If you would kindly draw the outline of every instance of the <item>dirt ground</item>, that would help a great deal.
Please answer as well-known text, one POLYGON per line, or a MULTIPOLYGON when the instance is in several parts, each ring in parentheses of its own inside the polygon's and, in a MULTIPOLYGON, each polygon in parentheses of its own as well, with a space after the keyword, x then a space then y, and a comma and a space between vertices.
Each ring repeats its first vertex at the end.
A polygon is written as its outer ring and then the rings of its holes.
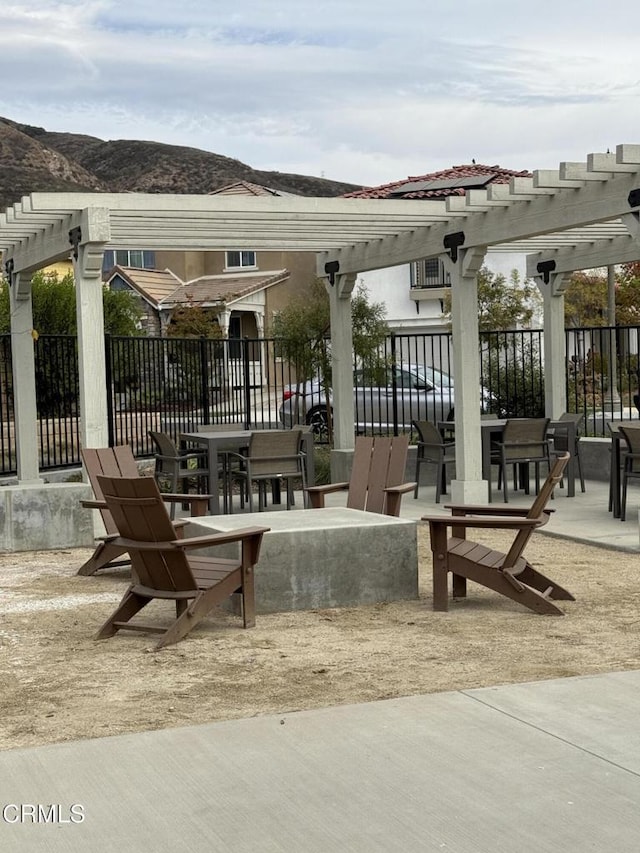
MULTIPOLYGON (((536 534, 528 546, 527 556, 540 570, 574 592, 576 602, 562 602, 565 617, 540 616, 471 583, 467 599, 453 603, 448 614, 432 612, 428 529, 420 527, 420 599, 362 607, 258 616, 256 628, 244 631, 237 617, 219 610, 179 644, 157 652, 152 649, 154 636, 123 632, 106 641, 91 639, 121 596, 129 573, 121 568, 89 578, 74 574, 91 552, 83 550, 0 555, 0 749, 5 749, 251 716, 433 692, 640 668, 640 596, 638 557, 536 534)), ((500 545, 499 533, 482 536, 489 545, 500 545)))

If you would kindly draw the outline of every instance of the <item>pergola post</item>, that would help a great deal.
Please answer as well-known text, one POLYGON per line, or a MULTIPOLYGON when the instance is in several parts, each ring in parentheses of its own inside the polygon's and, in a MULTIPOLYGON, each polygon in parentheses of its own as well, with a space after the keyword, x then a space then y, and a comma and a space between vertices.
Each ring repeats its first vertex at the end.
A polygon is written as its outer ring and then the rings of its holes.
POLYGON ((353 342, 351 304, 351 297, 356 279, 356 273, 340 275, 331 273, 327 285, 330 305, 333 414, 333 450, 331 456, 331 470, 332 480, 344 480, 348 472, 355 443, 353 363, 353 342))
POLYGON ((563 272, 535 278, 543 297, 544 361, 545 389, 545 413, 548 418, 556 419, 567 410, 566 381, 566 345, 564 307, 564 284, 566 276, 563 272))
POLYGON ((456 477, 451 484, 452 503, 486 503, 487 483, 482 478, 482 455, 480 414, 481 408, 480 389, 480 360, 477 285, 476 275, 482 264, 486 251, 484 247, 469 249, 458 248, 442 258, 451 278, 451 301, 455 421, 456 429, 456 477))
POLYGON ((104 244, 88 243, 74 246, 73 263, 76 291, 79 374, 80 420, 80 441, 82 447, 99 447, 108 445, 108 429, 107 392, 105 380, 106 368, 104 329, 102 269, 104 244))
POLYGON ((11 341, 16 452, 17 456, 17 476, 20 484, 25 484, 42 482, 39 473, 39 447, 37 431, 37 415, 33 321, 30 272, 9 273, 11 321, 11 341))

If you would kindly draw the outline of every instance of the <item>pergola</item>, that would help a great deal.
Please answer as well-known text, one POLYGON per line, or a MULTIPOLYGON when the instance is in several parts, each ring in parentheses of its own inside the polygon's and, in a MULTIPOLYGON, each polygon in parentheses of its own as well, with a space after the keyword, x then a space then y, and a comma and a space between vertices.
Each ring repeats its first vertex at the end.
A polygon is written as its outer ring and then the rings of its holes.
POLYGON ((33 193, 0 214, 0 244, 11 289, 11 326, 19 482, 39 483, 30 275, 36 270, 72 254, 77 293, 82 445, 90 448, 107 444, 107 409, 101 273, 105 247, 177 250, 287 250, 316 252, 318 274, 326 279, 331 301, 335 453, 348 453, 354 445, 352 353, 350 298, 357 276, 363 272, 439 256, 450 272, 452 291, 453 372, 455 377, 455 415, 459 449, 452 498, 457 502, 482 501, 487 491, 482 481, 479 390, 479 345, 476 274, 488 249, 527 253, 527 275, 536 279, 544 298, 546 415, 556 418, 566 407, 564 374, 565 356, 563 293, 568 276, 574 271, 640 259, 640 145, 619 145, 614 153, 588 155, 585 162, 562 162, 557 170, 538 170, 529 178, 520 178, 444 200, 365 200, 361 199, 203 195, 68 193, 33 193))

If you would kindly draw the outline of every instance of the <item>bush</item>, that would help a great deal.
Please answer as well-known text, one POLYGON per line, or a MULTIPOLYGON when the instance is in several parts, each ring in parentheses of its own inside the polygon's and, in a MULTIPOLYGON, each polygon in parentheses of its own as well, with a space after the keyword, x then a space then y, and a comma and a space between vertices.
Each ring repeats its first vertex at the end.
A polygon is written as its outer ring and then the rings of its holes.
POLYGON ((487 411, 504 418, 513 417, 545 417, 544 377, 538 344, 524 339, 520 336, 513 335, 506 338, 499 344, 491 347, 485 354, 483 360, 483 384, 488 393, 487 411))

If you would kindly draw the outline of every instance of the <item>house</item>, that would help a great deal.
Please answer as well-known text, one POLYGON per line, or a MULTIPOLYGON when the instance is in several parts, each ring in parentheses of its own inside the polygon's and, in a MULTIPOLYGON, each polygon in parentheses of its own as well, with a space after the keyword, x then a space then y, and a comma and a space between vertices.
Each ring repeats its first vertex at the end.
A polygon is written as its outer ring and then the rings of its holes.
MULTIPOLYGON (((224 336, 234 339, 268 336, 273 317, 295 297, 300 298, 316 279, 316 260, 312 252, 238 250, 231 246, 225 251, 163 251, 107 249, 104 254, 103 269, 105 280, 110 288, 131 289, 140 299, 144 313, 143 325, 149 335, 164 335, 175 305, 195 305, 215 311, 224 336)), ((239 180, 208 195, 283 196, 291 194, 239 180)))
MULTIPOLYGON (((445 292, 451 284, 439 258, 430 258, 417 262, 364 273, 360 278, 373 302, 385 302, 389 326, 397 333, 414 334, 445 331, 442 317, 445 292)), ((491 184, 508 184, 512 178, 530 178, 531 172, 505 169, 497 165, 490 166, 473 163, 435 172, 349 193, 345 198, 376 199, 415 199, 417 203, 424 199, 463 198, 469 190, 484 190, 491 184)), ((484 264, 493 272, 509 277, 513 269, 517 270, 522 280, 526 277, 526 259, 524 254, 488 250, 484 264)))
POLYGON ((263 337, 265 329, 265 316, 272 316, 282 307, 283 291, 289 283, 290 273, 287 269, 261 272, 246 272, 239 274, 206 275, 186 282, 181 280, 170 270, 149 270, 115 265, 105 283, 113 290, 130 290, 138 297, 143 313, 140 325, 149 336, 165 336, 172 319, 172 313, 176 307, 196 305, 215 314, 223 336, 234 339, 263 337))

